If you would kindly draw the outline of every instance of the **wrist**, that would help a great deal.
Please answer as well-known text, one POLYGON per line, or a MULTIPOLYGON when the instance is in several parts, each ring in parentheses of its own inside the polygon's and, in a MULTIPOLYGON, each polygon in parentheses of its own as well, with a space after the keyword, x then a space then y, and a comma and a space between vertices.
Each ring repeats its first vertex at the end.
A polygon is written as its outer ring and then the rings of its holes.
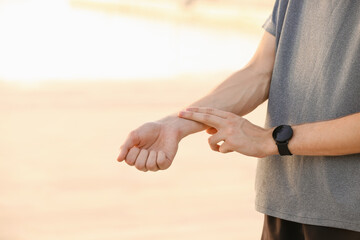
POLYGON ((272 129, 266 129, 264 139, 265 139, 263 148, 265 152, 265 154, 263 155, 268 156, 277 155, 279 154, 277 146, 275 141, 273 138, 272 134, 275 128, 270 128, 272 129))
POLYGON ((167 125, 173 129, 178 137, 179 141, 183 138, 193 133, 195 133, 206 129, 206 125, 194 121, 181 118, 178 117, 177 114, 173 114, 159 120, 157 121, 159 122, 167 125))

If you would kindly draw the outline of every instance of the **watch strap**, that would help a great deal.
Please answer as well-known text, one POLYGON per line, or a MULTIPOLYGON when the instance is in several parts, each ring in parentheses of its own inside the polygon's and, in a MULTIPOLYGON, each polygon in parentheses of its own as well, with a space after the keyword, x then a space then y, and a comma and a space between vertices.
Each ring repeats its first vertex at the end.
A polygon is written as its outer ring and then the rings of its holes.
POLYGON ((292 155, 292 154, 288 148, 288 142, 284 142, 284 143, 277 142, 276 144, 278 148, 279 154, 282 156, 288 155, 292 155))

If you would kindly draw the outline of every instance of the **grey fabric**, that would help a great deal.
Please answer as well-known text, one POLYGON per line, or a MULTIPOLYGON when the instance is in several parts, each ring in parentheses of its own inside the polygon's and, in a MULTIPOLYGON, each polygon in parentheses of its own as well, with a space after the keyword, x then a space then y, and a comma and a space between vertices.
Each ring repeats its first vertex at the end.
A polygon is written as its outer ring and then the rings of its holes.
MULTIPOLYGON (((292 125, 333 119, 355 113, 360 112, 360 1, 356 0, 277 0, 272 14, 263 27, 267 31, 275 36, 277 45, 275 63, 270 88, 266 126, 272 127, 284 124, 292 125)), ((261 212, 272 216, 300 223, 341 228, 360 232, 360 154, 326 157, 298 156, 273 156, 258 160, 256 183, 256 209, 261 212)))

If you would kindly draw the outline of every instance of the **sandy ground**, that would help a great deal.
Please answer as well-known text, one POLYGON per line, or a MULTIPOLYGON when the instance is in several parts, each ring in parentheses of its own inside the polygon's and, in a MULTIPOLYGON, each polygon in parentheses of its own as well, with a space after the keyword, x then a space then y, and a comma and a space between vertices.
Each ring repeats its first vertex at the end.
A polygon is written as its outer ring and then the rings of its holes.
MULTIPOLYGON (((195 134, 182 141, 173 165, 168 170, 154 173, 144 173, 115 161, 120 145, 130 130, 147 121, 155 120, 180 109, 210 90, 229 73, 223 73, 216 75, 183 76, 167 81, 52 83, 44 83, 37 85, 23 86, 0 82, 0 219, 0 240, 96 240, 138 240, 142 239, 171 240, 183 239, 212 240, 259 239, 262 226, 262 215, 254 211, 254 183, 256 160, 234 153, 224 155, 212 152, 208 146, 206 133, 195 134)), ((265 104, 246 118, 260 125, 264 122, 265 104)))

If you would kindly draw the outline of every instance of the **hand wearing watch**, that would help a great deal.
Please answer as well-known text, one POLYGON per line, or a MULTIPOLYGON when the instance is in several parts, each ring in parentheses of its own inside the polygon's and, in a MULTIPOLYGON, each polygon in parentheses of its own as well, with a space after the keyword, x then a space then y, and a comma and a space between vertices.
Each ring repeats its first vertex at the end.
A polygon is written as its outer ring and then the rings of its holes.
POLYGON ((275 141, 278 148, 279 154, 282 156, 288 155, 292 155, 292 154, 288 148, 288 144, 293 135, 293 131, 290 125, 281 125, 277 127, 276 127, 273 132, 272 134, 273 138, 275 141))

